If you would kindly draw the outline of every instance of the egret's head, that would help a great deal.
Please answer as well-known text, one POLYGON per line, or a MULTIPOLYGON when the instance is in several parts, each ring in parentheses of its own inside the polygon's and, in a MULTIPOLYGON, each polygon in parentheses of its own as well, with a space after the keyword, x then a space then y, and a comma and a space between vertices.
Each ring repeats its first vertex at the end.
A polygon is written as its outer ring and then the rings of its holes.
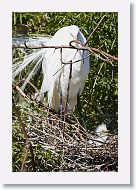
POLYGON ((68 26, 68 30, 70 34, 73 39, 73 40, 77 40, 77 38, 79 31, 79 27, 75 25, 70 25, 72 26, 68 26))
POLYGON ((79 27, 75 25, 70 25, 72 26, 67 26, 62 28, 57 31, 55 35, 57 34, 58 35, 62 35, 67 34, 73 36, 71 37, 77 39, 77 36, 79 31, 79 27))
POLYGON ((54 40, 56 40, 56 42, 61 43, 63 45, 68 45, 71 40, 77 40, 77 38, 79 30, 78 26, 74 25, 70 25, 72 26, 67 26, 62 28, 57 31, 53 37, 54 40))

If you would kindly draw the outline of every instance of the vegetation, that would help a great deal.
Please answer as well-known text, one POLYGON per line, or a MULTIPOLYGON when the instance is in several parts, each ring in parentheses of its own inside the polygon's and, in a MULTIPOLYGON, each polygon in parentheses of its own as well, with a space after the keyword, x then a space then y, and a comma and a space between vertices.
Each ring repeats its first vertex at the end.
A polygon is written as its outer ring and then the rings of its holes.
MULTIPOLYGON (((76 25, 80 28, 82 33, 88 38, 90 34, 96 27, 103 15, 106 15, 104 19, 100 25, 93 34, 89 40, 88 44, 92 47, 99 48, 105 52, 118 57, 118 13, 100 13, 95 12, 91 13, 85 12, 81 13, 63 12, 59 13, 53 12, 51 13, 13 13, 12 17, 13 25, 13 35, 16 36, 20 35, 23 36, 38 36, 53 35, 60 28, 64 26, 71 25, 76 25)), ((88 130, 92 129, 96 126, 104 122, 108 125, 107 126, 111 133, 118 128, 118 64, 116 61, 112 61, 112 63, 103 61, 96 56, 92 55, 90 58, 90 67, 91 65, 90 73, 86 82, 85 88, 81 96, 81 100, 82 108, 88 130)), ((24 149, 25 140, 23 134, 18 126, 19 124, 13 108, 13 171, 20 171, 24 149)), ((58 158, 49 151, 43 151, 43 147, 38 144, 34 147, 34 151, 37 156, 35 158, 37 165, 40 163, 42 164, 35 171, 43 171, 43 167, 46 171, 52 171, 52 169, 47 167, 57 165, 58 167, 61 162, 62 164, 62 157, 60 153, 58 158)), ((28 121, 28 116, 24 114, 28 105, 27 103, 22 100, 17 105, 20 110, 21 119, 25 124, 27 128, 30 123, 34 125, 35 123, 32 116, 38 113, 40 119, 43 115, 42 111, 43 107, 37 104, 34 109, 29 105, 28 113, 31 113, 28 121)), ((23 53, 18 50, 13 52, 13 62, 19 57, 21 60, 23 53)), ((32 165, 30 156, 28 157, 26 166, 30 168, 28 169, 26 168, 27 171, 32 171, 31 165, 32 165)), ((38 87, 41 85, 41 75, 38 79, 38 87)), ((13 99, 16 93, 13 93, 13 99)), ((77 114, 75 109, 76 116, 77 114)))

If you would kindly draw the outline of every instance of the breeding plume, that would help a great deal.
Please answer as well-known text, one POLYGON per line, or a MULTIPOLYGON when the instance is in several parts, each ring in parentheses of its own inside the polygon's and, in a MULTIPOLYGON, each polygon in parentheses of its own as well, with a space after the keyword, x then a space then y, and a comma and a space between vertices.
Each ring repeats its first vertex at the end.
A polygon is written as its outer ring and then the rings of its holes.
MULTIPOLYGON (((89 57, 88 52, 84 50, 80 50, 69 48, 44 48, 34 51, 32 54, 25 56, 23 62, 18 64, 13 64, 13 79, 26 67, 30 64, 33 64, 34 66, 30 73, 27 77, 22 87, 23 91, 27 84, 36 73, 42 65, 43 79, 42 84, 40 92, 40 96, 43 96, 48 91, 48 102, 49 106, 59 112, 60 106, 65 106, 67 101, 67 109, 72 111, 77 103, 77 98, 81 93, 84 87, 87 76, 89 72, 89 57), (70 75, 70 63, 72 63, 71 76, 70 75)), ((78 27, 74 25, 70 26, 64 27, 57 31, 53 37, 49 39, 46 43, 47 46, 51 45, 52 46, 69 46, 71 41, 76 40, 72 44, 73 46, 78 47, 84 46, 86 44, 86 40, 84 36, 80 31, 78 27), (80 43, 76 43, 76 41, 79 42, 80 43)))

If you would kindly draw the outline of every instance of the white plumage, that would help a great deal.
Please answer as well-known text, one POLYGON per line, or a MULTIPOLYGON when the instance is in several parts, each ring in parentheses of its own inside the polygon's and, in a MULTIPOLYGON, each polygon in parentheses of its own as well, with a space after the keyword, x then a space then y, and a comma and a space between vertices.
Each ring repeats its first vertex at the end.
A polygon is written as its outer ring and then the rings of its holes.
POLYGON ((90 140, 89 139, 88 144, 94 144, 95 143, 97 145, 101 145, 106 142, 109 136, 109 130, 108 132, 106 124, 102 123, 102 124, 97 126, 95 129, 95 133, 96 137, 95 136, 94 140, 90 140))
MULTIPOLYGON (((69 93, 68 100, 68 108, 73 110, 77 102, 77 95, 81 93, 84 87, 87 76, 89 72, 89 59, 88 52, 86 51, 74 49, 64 48, 63 47, 61 56, 61 49, 48 48, 50 49, 41 49, 24 58, 24 60, 21 64, 17 65, 13 65, 13 79, 29 64, 35 64, 35 66, 26 80, 23 86, 23 90, 27 83, 32 77, 36 72, 40 64, 42 64, 43 78, 40 94, 42 95, 46 92, 48 92, 48 102, 49 106, 58 111, 60 107, 60 102, 62 97, 62 105, 65 106, 67 99, 67 92, 69 81, 70 68, 70 64, 63 65, 62 62, 66 63, 71 62, 79 61, 72 64, 72 77, 70 81, 69 93), (84 56, 86 58, 83 60, 84 56), (60 94, 62 95, 60 98, 60 94)), ((86 39, 80 31, 78 27, 74 25, 70 26, 64 27, 57 31, 54 36, 50 39, 46 45, 53 45, 57 46, 64 45, 68 46, 71 40, 79 40, 83 46, 86 42, 86 39)), ((82 46, 79 44, 73 43, 74 46, 82 46)))

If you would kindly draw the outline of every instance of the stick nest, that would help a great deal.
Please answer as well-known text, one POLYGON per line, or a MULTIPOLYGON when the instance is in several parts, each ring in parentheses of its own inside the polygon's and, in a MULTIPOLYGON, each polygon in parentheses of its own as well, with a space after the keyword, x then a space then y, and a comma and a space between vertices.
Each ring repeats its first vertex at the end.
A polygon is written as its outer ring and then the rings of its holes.
POLYGON ((80 171, 89 172, 114 171, 118 171, 118 138, 117 133, 111 134, 106 135, 106 139, 104 142, 103 138, 98 140, 98 135, 94 132, 89 131, 85 131, 78 121, 78 120, 72 113, 70 116, 66 116, 65 121, 61 121, 60 116, 52 110, 51 110, 46 106, 33 100, 34 101, 28 101, 23 100, 18 103, 14 104, 13 111, 13 171, 43 171, 47 172, 52 171, 61 172, 75 171, 82 172, 80 171), (17 156, 19 160, 17 163, 17 156))

